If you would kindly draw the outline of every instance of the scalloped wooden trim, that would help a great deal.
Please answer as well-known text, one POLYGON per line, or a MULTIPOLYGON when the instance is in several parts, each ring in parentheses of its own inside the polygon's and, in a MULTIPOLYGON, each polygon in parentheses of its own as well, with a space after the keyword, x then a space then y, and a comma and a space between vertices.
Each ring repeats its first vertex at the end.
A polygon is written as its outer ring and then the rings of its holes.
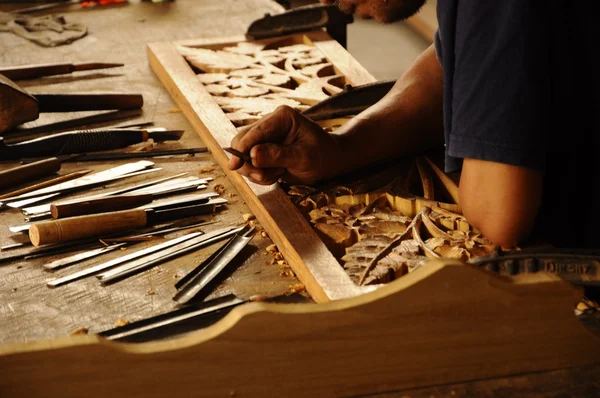
POLYGON ((97 336, 77 336, 25 344, 0 346, 0 362, 4 371, 0 381, 0 395, 14 397, 52 396, 69 397, 159 397, 172 396, 219 397, 338 397, 457 382, 600 363, 600 338, 585 329, 573 314, 574 288, 556 276, 542 273, 521 275, 513 280, 452 260, 434 260, 430 264, 367 294, 323 304, 283 304, 249 303, 235 308, 224 318, 210 327, 174 340, 137 344, 109 342, 97 336))

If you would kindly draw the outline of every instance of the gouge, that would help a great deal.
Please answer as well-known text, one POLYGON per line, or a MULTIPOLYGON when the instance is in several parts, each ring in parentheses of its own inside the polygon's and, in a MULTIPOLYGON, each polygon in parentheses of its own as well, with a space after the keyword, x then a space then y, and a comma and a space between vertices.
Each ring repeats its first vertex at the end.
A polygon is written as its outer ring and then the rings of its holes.
POLYGON ((57 158, 53 157, 28 164, 9 169, 4 171, 0 171, 0 189, 12 186, 54 173, 60 170, 61 166, 61 161, 57 158))
POLYGON ((167 130, 163 128, 137 129, 110 129, 78 130, 55 134, 9 145, 5 144, 0 136, 0 159, 13 159, 74 154, 124 148, 131 145, 151 139, 157 142, 172 140, 178 140, 183 134, 185 130, 167 130))
POLYGON ((127 210, 103 214, 81 216, 42 222, 32 224, 29 228, 29 238, 34 246, 59 243, 91 237, 101 236, 154 225, 165 222, 198 215, 213 213, 221 205, 228 201, 219 197, 215 199, 202 199, 202 203, 189 206, 156 210, 151 208, 127 210))
POLYGON ((60 112, 106 110, 122 110, 143 108, 143 98, 141 94, 129 93, 83 93, 61 94, 38 94, 32 95, 21 88, 11 80, 0 74, 0 132, 6 131, 20 124, 37 119, 40 112, 60 112))
POLYGON ((112 68, 125 66, 121 63, 110 63, 93 62, 89 63, 79 63, 75 64, 71 63, 63 63, 45 64, 25 65, 0 68, 0 73, 9 79, 13 80, 20 80, 33 79, 46 76, 69 74, 78 71, 87 71, 91 70, 112 68))

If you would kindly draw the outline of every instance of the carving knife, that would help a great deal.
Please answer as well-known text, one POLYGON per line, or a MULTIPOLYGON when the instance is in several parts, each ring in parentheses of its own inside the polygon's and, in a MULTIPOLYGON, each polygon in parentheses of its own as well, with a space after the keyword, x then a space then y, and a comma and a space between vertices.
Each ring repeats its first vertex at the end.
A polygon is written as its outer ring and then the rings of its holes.
POLYGON ((210 256, 197 267, 176 283, 175 287, 179 290, 172 299, 181 305, 187 303, 207 287, 212 280, 228 265, 253 238, 255 234, 255 228, 247 226, 241 230, 219 249, 210 256))
POLYGON ((154 208, 126 210, 110 213, 74 217, 31 224, 29 228, 29 238, 34 246, 53 244, 86 238, 105 235, 140 228, 173 220, 215 212, 218 206, 228 202, 221 198, 212 199, 201 199, 199 204, 181 207, 164 209, 152 209, 154 208))
POLYGON ((12 186, 54 173, 61 169, 61 161, 57 158, 53 157, 53 158, 44 159, 36 162, 12 168, 4 171, 0 171, 0 189, 12 186))
POLYGON ((297 7, 275 15, 267 14, 262 18, 258 19, 251 23, 246 32, 246 37, 252 40, 262 39, 321 29, 325 28, 332 38, 338 41, 342 46, 346 47, 347 36, 346 25, 353 22, 353 16, 342 12, 335 5, 315 4, 310 4, 305 6, 297 7))
POLYGON ((104 284, 109 284, 169 260, 194 251, 235 234, 239 232, 244 227, 236 228, 229 227, 207 233, 203 235, 182 243, 180 243, 170 248, 122 265, 98 275, 97 278, 104 284))
POLYGON ((172 140, 179 140, 185 130, 167 130, 163 128, 137 129, 118 129, 78 130, 54 134, 39 138, 8 145, 0 137, 0 159, 15 159, 32 157, 53 156, 86 152, 92 152, 124 148, 131 145, 152 139, 157 142, 172 140))
POLYGON ((46 76, 69 74, 78 71, 85 71, 121 67, 125 65, 121 63, 112 63, 93 62, 89 63, 63 63, 45 64, 25 65, 0 68, 0 74, 1 74, 12 80, 18 80, 33 79, 46 76))
POLYGON ((44 268, 50 270, 55 270, 61 268, 101 255, 115 250, 126 245, 126 243, 119 243, 112 245, 95 249, 69 256, 58 259, 44 264, 44 268))
MULTIPOLYGON (((96 214, 135 208, 151 203, 157 198, 157 195, 149 194, 131 195, 119 195, 81 201, 66 203, 50 204, 50 211, 53 219, 59 219, 89 214, 96 214)), ((207 201, 208 198, 218 196, 217 192, 212 192, 193 196, 195 200, 203 200, 207 201)), ((182 205, 183 200, 174 200, 170 206, 182 205)), ((191 198, 186 198, 184 203, 192 203, 191 198)), ((168 204, 158 205, 161 208, 167 208, 168 204)))

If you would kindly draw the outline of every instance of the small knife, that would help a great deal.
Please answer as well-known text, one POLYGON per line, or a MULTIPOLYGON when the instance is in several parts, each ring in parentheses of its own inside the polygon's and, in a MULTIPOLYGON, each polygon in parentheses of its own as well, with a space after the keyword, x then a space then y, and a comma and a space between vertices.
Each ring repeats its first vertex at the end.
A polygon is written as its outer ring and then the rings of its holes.
POLYGON ((29 237, 34 246, 59 243, 91 237, 100 236, 149 226, 182 218, 212 213, 216 211, 217 207, 228 201, 219 197, 215 199, 202 199, 202 203, 189 206, 157 210, 153 208, 126 210, 110 213, 74 217, 31 224, 29 228, 29 237))
POLYGON ((121 63, 107 63, 95 62, 93 63, 81 63, 75 64, 69 63, 47 64, 25 65, 0 68, 0 74, 1 74, 12 80, 17 80, 34 79, 40 77, 67 74, 78 71, 87 71, 91 70, 112 68, 125 66, 121 63))
POLYGON ((55 134, 9 145, 0 137, 0 159, 15 159, 31 157, 52 156, 118 149, 151 139, 158 142, 180 139, 183 134, 184 130, 168 130, 161 128, 153 128, 149 129, 112 129, 78 130, 55 134))

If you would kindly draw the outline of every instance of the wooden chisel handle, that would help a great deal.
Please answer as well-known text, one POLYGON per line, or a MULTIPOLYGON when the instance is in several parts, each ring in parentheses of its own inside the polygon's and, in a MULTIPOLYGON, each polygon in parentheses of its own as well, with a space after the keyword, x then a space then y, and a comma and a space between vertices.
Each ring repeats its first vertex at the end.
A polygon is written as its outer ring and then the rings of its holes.
POLYGON ((143 210, 134 209, 102 214, 81 216, 41 222, 32 224, 29 229, 29 238, 34 246, 60 243, 75 240, 105 235, 142 227, 147 226, 147 213, 143 210))
POLYGON ((73 72, 75 69, 74 65, 70 63, 65 63, 61 64, 46 64, 23 66, 0 68, 0 74, 1 74, 12 80, 21 80, 38 78, 38 77, 62 74, 67 74, 73 72))
POLYGON ((121 210, 130 209, 147 204, 152 202, 155 197, 151 194, 146 194, 142 195, 125 195, 113 196, 77 202, 60 204, 51 204, 50 208, 53 219, 60 219, 68 217, 118 211, 121 210))
POLYGON ((53 157, 13 168, 4 171, 0 171, 0 189, 12 186, 35 179, 36 178, 49 175, 60 170, 61 166, 61 161, 57 158, 53 157))
POLYGON ((105 93, 75 94, 33 94, 38 102, 39 112, 63 112, 80 111, 103 110, 118 110, 139 109, 143 107, 143 96, 140 94, 116 93, 105 93))

